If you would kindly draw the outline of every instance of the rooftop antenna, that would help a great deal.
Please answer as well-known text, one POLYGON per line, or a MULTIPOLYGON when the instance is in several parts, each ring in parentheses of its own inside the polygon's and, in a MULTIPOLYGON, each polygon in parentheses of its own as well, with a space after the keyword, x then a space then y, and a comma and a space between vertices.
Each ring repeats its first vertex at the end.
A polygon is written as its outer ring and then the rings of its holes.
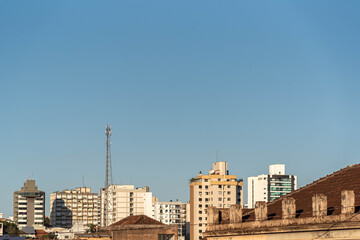
POLYGON ((106 144, 106 171, 105 184, 105 188, 107 188, 110 184, 111 186, 113 181, 112 176, 112 171, 111 158, 110 143, 111 145, 110 138, 110 137, 112 133, 111 126, 107 125, 106 124, 106 129, 105 133, 107 137, 106 144))
POLYGON ((84 180, 84 174, 82 177, 82 183, 83 187, 85 187, 84 180))

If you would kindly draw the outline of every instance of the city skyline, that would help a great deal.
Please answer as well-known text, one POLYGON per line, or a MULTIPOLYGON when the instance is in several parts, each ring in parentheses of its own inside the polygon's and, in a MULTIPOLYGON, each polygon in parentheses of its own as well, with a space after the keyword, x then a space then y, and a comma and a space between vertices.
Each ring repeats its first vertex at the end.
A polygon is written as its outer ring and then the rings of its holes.
POLYGON ((288 172, 298 176, 298 186, 301 187, 327 174, 359 161, 359 94, 360 34, 357 28, 359 2, 326 1, 306 2, 229 1, 220 3, 215 1, 184 1, 180 2, 158 1, 117 1, 101 2, 89 0, 85 1, 54 3, 46 1, 28 2, 0 1, 0 8, 0 83, 0 160, 2 172, 0 210, 6 217, 12 214, 13 191, 20 189, 27 177, 34 178, 39 188, 46 193, 46 215, 49 215, 49 193, 83 186, 83 182, 96 193, 104 186, 106 148, 104 130, 106 123, 112 126, 112 165, 114 184, 132 184, 136 186, 149 186, 154 195, 163 201, 179 199, 183 202, 189 201, 188 179, 203 171, 207 171, 219 151, 219 160, 228 161, 230 173, 246 180, 250 176, 256 176, 267 171, 269 164, 284 163, 288 172))

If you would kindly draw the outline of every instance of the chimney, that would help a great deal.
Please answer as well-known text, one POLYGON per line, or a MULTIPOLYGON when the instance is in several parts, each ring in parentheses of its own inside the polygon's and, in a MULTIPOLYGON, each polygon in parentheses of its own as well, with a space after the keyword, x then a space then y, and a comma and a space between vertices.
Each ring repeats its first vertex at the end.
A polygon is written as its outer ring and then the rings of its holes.
POLYGON ((218 223, 219 221, 219 213, 217 209, 215 208, 217 207, 211 206, 213 207, 208 207, 207 210, 207 222, 209 225, 213 225, 218 223))
POLYGON ((230 223, 238 223, 242 222, 242 208, 240 204, 234 204, 230 206, 230 223))
POLYGON ((345 190, 341 192, 341 213, 344 214, 350 214, 355 212, 355 196, 354 191, 350 190, 345 190))
POLYGON ((312 198, 312 214, 314 217, 325 216, 327 215, 327 196, 323 194, 314 194, 312 198))
POLYGON ((255 217, 256 221, 262 221, 267 220, 267 206, 266 202, 262 201, 258 201, 257 203, 256 201, 255 208, 255 217))
POLYGON ((282 218, 285 219, 290 219, 295 218, 296 214, 296 203, 294 198, 290 197, 287 197, 282 200, 282 218))

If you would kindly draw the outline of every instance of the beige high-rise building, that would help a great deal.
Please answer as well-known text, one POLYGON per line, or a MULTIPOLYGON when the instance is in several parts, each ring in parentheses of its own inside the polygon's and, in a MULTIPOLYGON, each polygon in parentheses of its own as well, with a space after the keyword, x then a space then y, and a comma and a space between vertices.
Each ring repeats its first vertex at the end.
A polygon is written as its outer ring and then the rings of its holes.
POLYGON ((35 180, 27 180, 24 184, 20 191, 14 192, 14 222, 18 225, 20 229, 27 226, 32 226, 36 228, 44 225, 45 211, 45 192, 39 190, 35 184, 35 180))
POLYGON ((153 218, 152 194, 149 190, 149 187, 137 188, 135 189, 134 185, 110 185, 106 188, 102 188, 100 195, 100 226, 108 226, 126 217, 133 215, 146 215, 153 218))
POLYGON ((83 225, 86 226, 90 224, 98 225, 98 203, 99 197, 97 193, 91 193, 91 188, 87 187, 81 187, 74 190, 64 190, 61 192, 55 192, 50 195, 50 221, 52 226, 57 227, 71 228, 75 224, 83 225))
POLYGON ((213 163, 213 169, 209 170, 209 175, 204 175, 200 172, 196 177, 191 179, 189 184, 190 188, 190 240, 196 240, 201 239, 206 228, 207 222, 207 208, 211 206, 219 208, 228 208, 233 204, 243 204, 243 179, 237 179, 236 175, 229 175, 229 172, 227 168, 227 162, 223 161, 220 161, 213 163))

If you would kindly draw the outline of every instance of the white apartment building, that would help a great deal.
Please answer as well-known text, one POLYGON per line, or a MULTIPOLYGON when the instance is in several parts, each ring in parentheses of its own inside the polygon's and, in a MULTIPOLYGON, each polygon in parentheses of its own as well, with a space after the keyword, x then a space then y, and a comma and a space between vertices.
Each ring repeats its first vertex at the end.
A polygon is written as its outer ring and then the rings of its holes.
POLYGON ((149 187, 137 188, 135 189, 134 185, 110 185, 106 188, 102 188, 100 194, 100 226, 108 226, 126 217, 133 215, 146 215, 153 218, 152 199, 152 194, 149 190, 149 187))
POLYGON ((40 228, 44 225, 45 211, 45 194, 43 191, 39 191, 35 184, 35 180, 27 180, 24 184, 20 191, 15 191, 13 196, 14 204, 14 222, 18 225, 20 229, 27 226, 33 226, 36 230, 36 228, 40 228))
POLYGON ((263 174, 255 177, 248 177, 248 208, 254 208, 257 201, 262 201, 269 202, 297 189, 297 177, 294 175, 285 175, 285 164, 274 164, 269 166, 269 174, 267 175, 263 174))
POLYGON ((213 163, 213 169, 209 170, 209 175, 204 175, 200 172, 195 178, 190 179, 189 188, 190 186, 190 240, 197 240, 202 238, 203 232, 205 232, 207 223, 207 208, 211 206, 219 208, 228 208, 234 204, 243 204, 243 196, 242 192, 243 183, 243 179, 237 179, 236 175, 229 175, 229 171, 227 169, 227 162, 223 161, 213 163))
POLYGON ((173 202, 174 201, 164 202, 160 202, 156 201, 153 203, 154 207, 154 218, 162 223, 170 225, 170 224, 174 224, 178 225, 178 239, 181 240, 185 240, 186 232, 186 204, 183 203, 179 201, 173 202))
POLYGON ((74 190, 64 190, 60 192, 55 192, 50 195, 50 221, 52 226, 56 227, 71 228, 74 224, 85 226, 92 224, 98 226, 98 210, 99 206, 98 203, 99 197, 97 193, 91 193, 91 188, 87 187, 81 187, 74 190))

